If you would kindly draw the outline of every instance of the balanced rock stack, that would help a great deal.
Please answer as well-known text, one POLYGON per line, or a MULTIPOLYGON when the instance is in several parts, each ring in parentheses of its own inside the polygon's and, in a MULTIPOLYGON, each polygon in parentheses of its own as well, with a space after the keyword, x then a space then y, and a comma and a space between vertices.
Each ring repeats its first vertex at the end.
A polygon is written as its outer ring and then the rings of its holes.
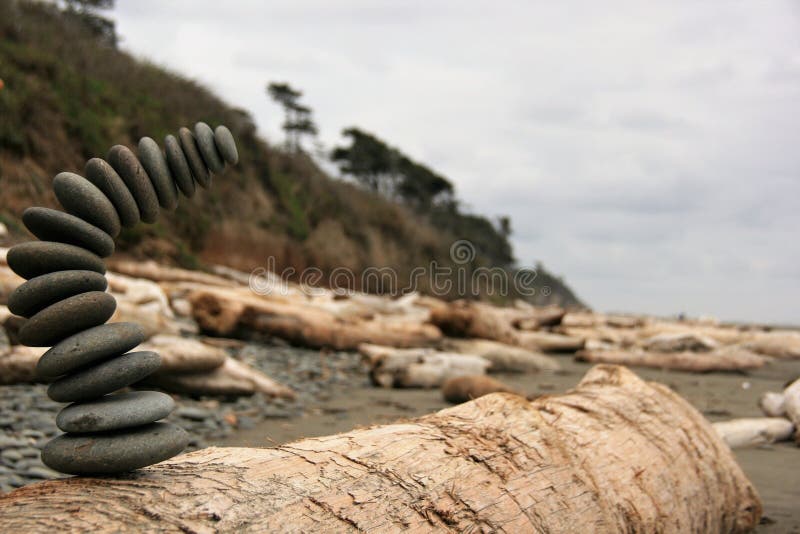
POLYGON ((160 356, 154 351, 131 351, 146 339, 144 331, 137 323, 107 323, 117 307, 114 297, 105 292, 107 284, 103 259, 114 253, 114 239, 124 227, 155 222, 160 207, 171 211, 177 207, 179 189, 186 197, 194 196, 196 183, 205 188, 211 184, 211 173, 221 173, 226 163, 235 164, 239 156, 232 134, 224 125, 213 130, 200 121, 193 131, 181 127, 177 138, 169 134, 165 140, 165 154, 154 140, 146 136, 138 142, 138 157, 124 145, 112 146, 106 161, 95 157, 87 162, 84 177, 64 171, 54 178, 54 193, 66 212, 40 207, 26 209, 22 222, 39 240, 13 246, 7 253, 8 266, 26 281, 9 296, 8 309, 26 319, 19 331, 19 341, 26 346, 51 347, 38 361, 37 373, 54 380, 47 390, 53 400, 72 403, 58 414, 56 423, 64 433, 48 443, 42 451, 42 461, 55 470, 71 474, 107 474, 125 472, 167 459, 183 451, 189 438, 184 430, 174 425, 159 422, 175 408, 171 396, 154 391, 114 392, 140 381, 160 368, 160 356))

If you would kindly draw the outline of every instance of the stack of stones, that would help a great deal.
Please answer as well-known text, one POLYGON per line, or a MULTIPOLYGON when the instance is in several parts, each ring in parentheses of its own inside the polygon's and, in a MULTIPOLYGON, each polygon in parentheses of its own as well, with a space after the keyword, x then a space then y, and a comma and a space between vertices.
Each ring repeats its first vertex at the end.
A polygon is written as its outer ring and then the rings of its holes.
POLYGON ((48 396, 55 401, 72 403, 58 414, 56 424, 64 433, 48 443, 42 451, 42 461, 54 470, 71 474, 106 474, 126 472, 167 459, 181 452, 189 441, 185 430, 172 424, 158 422, 174 409, 174 400, 164 393, 149 391, 113 393, 145 378, 160 367, 160 355, 150 351, 131 351, 146 338, 143 329, 135 323, 107 323, 116 309, 116 300, 107 292, 104 259, 114 253, 114 239, 124 227, 155 222, 160 208, 175 210, 179 191, 191 198, 197 186, 209 188, 212 174, 222 172, 226 163, 235 164, 239 156, 232 134, 224 125, 213 129, 200 121, 193 131, 181 127, 177 138, 169 134, 165 139, 165 153, 149 136, 139 140, 138 156, 125 146, 112 146, 106 161, 95 157, 87 162, 84 177, 68 172, 57 174, 53 183, 55 194, 65 212, 36 206, 25 211, 22 218, 27 229, 40 240, 12 246, 7 255, 8 266, 26 281, 9 296, 8 307, 15 314, 27 318, 19 331, 19 341, 26 346, 52 346, 38 361, 37 373, 54 380, 48 388, 48 396))

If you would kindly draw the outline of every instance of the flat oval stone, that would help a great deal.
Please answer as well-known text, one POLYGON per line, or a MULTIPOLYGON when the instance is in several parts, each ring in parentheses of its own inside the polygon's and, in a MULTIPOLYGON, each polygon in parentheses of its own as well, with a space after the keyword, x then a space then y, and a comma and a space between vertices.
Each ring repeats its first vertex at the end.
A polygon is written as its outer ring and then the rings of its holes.
POLYGON ((135 199, 139 212, 141 220, 147 223, 152 223, 157 220, 159 209, 158 199, 150 178, 144 168, 131 150, 122 145, 115 145, 110 149, 107 160, 120 176, 135 199))
POLYGON ((133 349, 145 340, 145 331, 140 325, 128 322, 99 325, 77 333, 63 340, 51 348, 40 357, 36 369, 38 375, 48 378, 55 378, 99 361, 105 360, 133 349))
POLYGON ((213 130, 205 122, 199 122, 195 124, 194 131, 197 146, 204 161, 208 168, 214 173, 220 173, 224 168, 224 162, 216 147, 213 130))
POLYGON ((10 248, 7 254, 7 264, 17 274, 25 279, 29 279, 53 272, 67 270, 89 270, 105 274, 105 266, 103 260, 95 254, 75 245, 46 241, 32 241, 16 245, 10 248))
POLYGON ((34 315, 23 324, 18 333, 20 343, 27 346, 50 346, 80 331, 97 326, 110 319, 116 308, 116 301, 110 294, 98 291, 91 291, 64 299, 43 309, 34 315))
POLYGON ((50 468, 63 473, 78 475, 98 475, 123 473, 166 460, 180 453, 188 444, 189 436, 183 429, 170 423, 154 423, 144 426, 98 434, 67 434, 61 435, 46 444, 42 451, 42 461, 50 468))
POLYGON ((172 134, 165 137, 165 151, 167 161, 175 181, 183 194, 187 197, 192 197, 195 192, 195 185, 190 168, 179 142, 172 134))
POLYGON ((182 150, 194 177, 198 184, 205 188, 209 187, 211 183, 211 177, 199 151, 194 135, 188 128, 183 127, 179 129, 178 136, 180 140, 182 150))
POLYGON ((168 394, 152 391, 134 391, 105 396, 90 402, 73 404, 61 410, 56 419, 56 424, 62 431, 75 433, 100 432, 138 426, 154 422, 164 418, 175 408, 174 400, 168 394))
POLYGON ((119 233, 121 228, 121 222, 118 214, 113 204, 98 187, 85 178, 73 173, 63 172, 56 175, 53 181, 53 189, 59 202, 67 212, 76 216, 100 228, 112 237, 116 237, 119 233))
POLYGON ((214 132, 214 140, 219 153, 228 164, 235 165, 238 161, 238 151, 232 134, 228 128, 223 125, 218 125, 214 132))
POLYGON ((115 247, 112 237, 104 231, 80 218, 60 211, 42 207, 30 207, 23 212, 22 219, 27 229, 42 241, 53 241, 70 244, 85 248, 103 258, 113 254, 115 247))
POLYGON ((158 370, 160 363, 160 357, 157 353, 150 351, 137 351, 128 353, 87 368, 82 369, 61 378, 52 383, 48 388, 47 393, 51 399, 60 402, 78 402, 92 400, 137 382, 158 370))
POLYGON ((43 309, 68 297, 92 291, 104 292, 108 285, 105 276, 97 272, 82 270, 69 270, 67 271, 58 271, 33 278, 17 287, 8 297, 8 307, 11 312, 22 317, 30 317, 43 309))
POLYGON ((177 188, 175 183, 172 178, 167 162, 158 145, 151 137, 144 137, 140 139, 138 146, 138 155, 141 163, 151 180, 157 195, 159 203, 164 209, 173 210, 177 207, 177 188))
POLYGON ((87 163, 85 167, 86 178, 101 190, 113 204, 119 216, 122 226, 127 227, 135 226, 140 220, 139 209, 133 196, 118 173, 106 161, 99 158, 92 158, 87 163))

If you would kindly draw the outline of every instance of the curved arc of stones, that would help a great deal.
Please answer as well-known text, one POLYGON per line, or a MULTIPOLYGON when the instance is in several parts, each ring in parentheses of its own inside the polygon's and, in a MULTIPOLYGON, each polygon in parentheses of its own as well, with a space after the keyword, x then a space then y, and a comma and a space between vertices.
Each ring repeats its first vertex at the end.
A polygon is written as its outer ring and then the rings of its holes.
POLYGON ((169 134, 165 139, 166 155, 155 141, 146 136, 139 141, 137 155, 122 145, 112 147, 106 161, 94 157, 85 165, 87 178, 73 173, 59 173, 54 180, 54 191, 65 212, 41 207, 28 208, 23 215, 23 223, 38 240, 12 246, 7 255, 9 267, 26 280, 8 298, 10 312, 27 318, 18 333, 22 345, 51 347, 36 364, 40 376, 53 379, 47 394, 53 400, 72 403, 57 414, 57 426, 64 432, 46 444, 42 451, 42 462, 56 471, 79 475, 123 473, 162 461, 180 453, 188 443, 188 435, 181 427, 160 421, 174 409, 174 400, 165 393, 152 391, 118 392, 155 372, 160 367, 160 355, 149 351, 129 352, 145 340, 145 331, 136 323, 106 323, 116 310, 116 301, 108 292, 103 257, 111 256, 120 227, 131 227, 140 221, 153 223, 159 209, 175 210, 179 192, 191 198, 196 186, 209 187, 212 174, 238 162, 238 151, 230 130, 222 125, 213 130, 206 124, 198 121, 193 131, 182 127, 177 138, 169 134))

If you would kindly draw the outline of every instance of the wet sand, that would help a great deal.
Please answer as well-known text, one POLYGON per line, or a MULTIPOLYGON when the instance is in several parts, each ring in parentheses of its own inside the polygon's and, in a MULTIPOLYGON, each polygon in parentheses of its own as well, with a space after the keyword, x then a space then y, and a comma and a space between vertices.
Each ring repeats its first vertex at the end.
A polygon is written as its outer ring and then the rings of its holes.
MULTIPOLYGON (((429 413, 449 406, 441 397, 439 390, 394 390, 371 387, 365 377, 362 383, 331 389, 322 402, 308 407, 304 416, 292 419, 266 421, 250 429, 241 430, 213 445, 266 447, 303 438, 344 432, 360 426, 386 423, 429 413)), ((775 362, 763 369, 746 374, 730 373, 695 374, 638 368, 634 370, 643 378, 667 384, 713 421, 724 420, 737 417, 755 417, 762 416, 757 404, 760 395, 766 391, 780 391, 787 381, 800 375, 800 361, 775 362)), ((758 490, 764 505, 764 519, 757 532, 775 533, 800 532, 800 448, 791 442, 753 449, 742 449, 735 451, 738 461, 758 490)), ((558 358, 564 368, 561 372, 520 375, 507 374, 494 376, 527 394, 554 394, 565 391, 574 386, 591 366, 565 356, 558 358)))

